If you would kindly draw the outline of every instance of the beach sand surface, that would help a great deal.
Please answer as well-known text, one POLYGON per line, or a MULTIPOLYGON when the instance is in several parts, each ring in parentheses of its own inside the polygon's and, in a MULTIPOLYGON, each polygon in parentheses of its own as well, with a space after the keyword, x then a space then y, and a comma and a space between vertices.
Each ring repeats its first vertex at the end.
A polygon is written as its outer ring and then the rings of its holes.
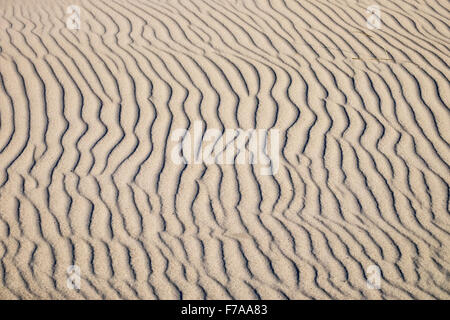
POLYGON ((450 299, 450 239, 449 196, 450 170, 449 1, 439 0, 358 1, 354 0, 73 0, 0 0, 0 299, 450 299), (176 130, 193 130, 195 123, 204 129, 278 131, 278 168, 267 176, 261 163, 225 163, 177 163, 173 157, 176 130))

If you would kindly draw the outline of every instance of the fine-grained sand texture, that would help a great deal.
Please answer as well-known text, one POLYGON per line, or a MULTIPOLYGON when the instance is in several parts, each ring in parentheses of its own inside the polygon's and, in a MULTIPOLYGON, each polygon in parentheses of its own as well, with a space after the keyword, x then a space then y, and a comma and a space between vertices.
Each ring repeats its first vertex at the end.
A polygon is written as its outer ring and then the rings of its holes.
POLYGON ((0 299, 353 299, 450 299, 450 276, 449 161, 450 157, 449 2, 445 0, 159 0, 0 0, 0 299), (200 121, 204 128, 229 129, 279 129, 279 170, 273 175, 262 175, 255 164, 176 164, 171 157, 174 130, 192 127, 200 121), (80 30, 71 30, 66 24, 68 5, 80 6, 80 30), (367 7, 378 3, 381 15, 381 29, 369 28, 367 7), (381 268, 381 289, 369 289, 366 281, 372 264, 381 268), (80 266, 81 290, 69 288, 67 268, 71 265, 80 266))

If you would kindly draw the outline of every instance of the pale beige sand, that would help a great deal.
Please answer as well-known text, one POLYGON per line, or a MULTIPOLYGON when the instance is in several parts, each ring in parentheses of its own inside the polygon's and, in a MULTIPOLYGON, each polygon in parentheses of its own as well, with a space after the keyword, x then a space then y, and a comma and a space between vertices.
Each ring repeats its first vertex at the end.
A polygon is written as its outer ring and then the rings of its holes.
POLYGON ((0 297, 6 299, 118 299, 230 299, 331 299, 450 299, 449 143, 450 139, 449 91, 449 2, 444 0, 412 0, 380 1, 382 29, 368 30, 366 8, 376 1, 338 0, 89 0, 75 1, 39 0, 0 0, 0 297), (251 165, 177 165, 170 159, 171 135, 176 129, 190 127, 199 119, 209 128, 275 128, 280 130, 280 170, 273 176, 263 176, 251 165), (66 283, 68 265, 79 265, 82 275, 81 290, 69 290, 66 283), (68 30, 66 7, 73 4, 81 7, 81 30, 68 30), (380 290, 367 289, 368 266, 379 265, 382 275, 380 290))

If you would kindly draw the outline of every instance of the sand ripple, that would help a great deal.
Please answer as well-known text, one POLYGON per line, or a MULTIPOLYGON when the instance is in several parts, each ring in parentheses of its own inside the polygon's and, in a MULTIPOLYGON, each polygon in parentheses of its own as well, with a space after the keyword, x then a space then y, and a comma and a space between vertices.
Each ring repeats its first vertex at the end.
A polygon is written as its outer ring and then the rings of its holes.
POLYGON ((344 0, 88 0, 74 1, 38 0, 0 0, 0 297, 8 299, 120 299, 310 299, 394 299, 450 299, 449 145, 450 141, 449 2, 440 0, 420 1, 413 0, 381 1, 382 29, 372 31, 366 27, 368 1, 344 0), (252 165, 177 165, 169 158, 174 144, 169 138, 176 128, 191 128, 199 120, 205 128, 280 129, 280 169, 274 176, 262 176, 252 165), (79 265, 82 275, 81 290, 70 290, 66 285, 68 265, 79 265), (81 30, 68 30, 66 8, 73 3, 81 8, 81 30), (365 284, 369 265, 381 267, 381 290, 369 290, 365 284))

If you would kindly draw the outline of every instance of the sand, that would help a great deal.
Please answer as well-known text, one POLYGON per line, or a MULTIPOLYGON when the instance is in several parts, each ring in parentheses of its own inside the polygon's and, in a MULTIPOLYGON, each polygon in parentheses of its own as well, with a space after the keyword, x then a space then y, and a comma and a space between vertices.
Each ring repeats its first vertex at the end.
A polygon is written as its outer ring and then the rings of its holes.
POLYGON ((0 0, 0 299, 450 299, 450 250, 449 188, 450 178, 449 1, 440 0, 378 1, 380 21, 366 10, 376 1, 338 0, 70 0, 0 0), (261 163, 176 163, 171 155, 178 142, 173 139, 175 130, 192 130, 197 122, 205 129, 229 130, 279 130, 279 168, 262 174, 261 163), (80 7, 80 24, 72 21, 74 13, 66 10, 71 4, 80 7))

